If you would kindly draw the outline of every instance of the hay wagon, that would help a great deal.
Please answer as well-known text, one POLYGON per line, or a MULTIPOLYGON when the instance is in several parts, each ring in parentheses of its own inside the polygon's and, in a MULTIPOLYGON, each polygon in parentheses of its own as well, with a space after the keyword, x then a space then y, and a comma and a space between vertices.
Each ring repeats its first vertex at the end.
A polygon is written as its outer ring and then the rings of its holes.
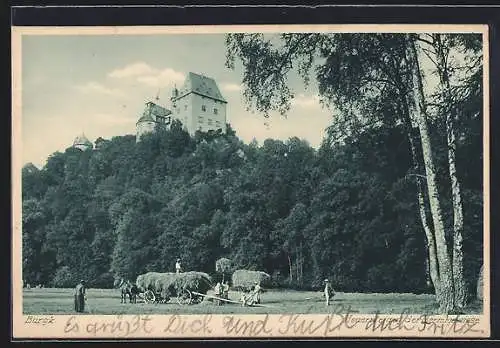
POLYGON ((185 288, 180 290, 174 295, 165 297, 159 292, 155 293, 150 290, 146 291, 144 298, 147 303, 165 303, 169 302, 171 298, 175 298, 176 302, 181 305, 186 305, 197 304, 201 303, 203 299, 203 295, 185 288))
POLYGON ((138 294, 138 297, 144 301, 144 302, 149 304, 156 303, 166 303, 170 299, 166 299, 162 297, 160 293, 152 291, 153 290, 147 290, 143 292, 138 294))
POLYGON ((208 274, 200 272, 189 271, 180 273, 166 273, 150 272, 138 276, 136 282, 139 288, 145 289, 141 297, 147 303, 166 303, 172 300, 176 300, 180 305, 200 303, 203 299, 202 294, 212 287, 211 277, 208 274))
POLYGON ((182 305, 196 304, 201 303, 203 299, 203 295, 188 289, 183 289, 179 290, 176 294, 171 294, 171 296, 164 296, 161 291, 154 291, 150 289, 138 294, 138 297, 148 304, 163 304, 168 303, 171 299, 175 298, 176 302, 182 305))

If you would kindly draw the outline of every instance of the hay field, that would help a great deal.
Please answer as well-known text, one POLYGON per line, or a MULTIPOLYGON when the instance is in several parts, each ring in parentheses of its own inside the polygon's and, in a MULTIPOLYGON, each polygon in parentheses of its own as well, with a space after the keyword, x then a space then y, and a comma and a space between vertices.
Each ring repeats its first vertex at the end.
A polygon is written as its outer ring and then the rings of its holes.
MULTIPOLYGON (((217 306, 211 302, 204 302, 192 305, 180 305, 173 299, 167 304, 150 304, 142 303, 139 299, 136 304, 120 303, 120 294, 118 290, 108 289, 87 289, 87 295, 88 299, 85 314, 228 314, 295 313, 299 314, 314 313, 330 313, 342 306, 346 308, 350 305, 352 310, 365 314, 381 313, 394 314, 402 313, 405 309, 415 314, 426 313, 436 313, 437 308, 434 302, 434 296, 426 294, 419 295, 394 293, 386 294, 337 293, 334 300, 330 306, 326 307, 320 292, 313 292, 286 290, 272 290, 261 294, 262 304, 269 307, 245 307, 235 304, 226 304, 222 306, 217 306)), ((36 289, 23 289, 23 314, 75 314, 73 310, 73 289, 34 288, 36 289)), ((466 312, 472 314, 482 313, 481 305, 475 303, 466 312)), ((237 301, 240 297, 240 293, 231 290, 229 298, 237 301)))

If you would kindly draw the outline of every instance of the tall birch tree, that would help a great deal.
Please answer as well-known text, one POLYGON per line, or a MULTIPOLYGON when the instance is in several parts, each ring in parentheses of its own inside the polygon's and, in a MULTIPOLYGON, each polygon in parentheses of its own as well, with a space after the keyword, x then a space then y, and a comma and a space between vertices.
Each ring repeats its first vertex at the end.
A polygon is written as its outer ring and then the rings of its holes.
MULTIPOLYGON (((286 115, 294 95, 286 79, 290 72, 296 70, 308 87, 314 69, 322 103, 336 111, 329 132, 341 140, 343 136, 360 134, 368 127, 377 127, 380 123, 395 124, 402 122, 407 125, 415 169, 419 170, 422 161, 422 173, 417 173, 417 196, 422 224, 428 243, 430 274, 436 293, 436 298, 442 312, 451 312, 465 304, 465 289, 463 285, 460 224, 460 193, 454 195, 454 237, 453 256, 448 249, 435 155, 429 128, 429 107, 423 84, 420 47, 420 35, 396 34, 283 34, 273 38, 260 34, 232 34, 227 36, 227 66, 234 69, 236 59, 242 62, 244 93, 248 107, 263 113, 267 118, 272 110, 286 115), (388 111, 393 108, 393 117, 388 111)), ((460 190, 453 162, 450 166, 450 175, 454 194, 460 190)), ((448 133, 448 143, 454 144, 453 131, 448 133)), ((450 131, 454 129, 451 120, 449 126, 450 131)), ((454 151, 449 158, 453 161, 454 151)))

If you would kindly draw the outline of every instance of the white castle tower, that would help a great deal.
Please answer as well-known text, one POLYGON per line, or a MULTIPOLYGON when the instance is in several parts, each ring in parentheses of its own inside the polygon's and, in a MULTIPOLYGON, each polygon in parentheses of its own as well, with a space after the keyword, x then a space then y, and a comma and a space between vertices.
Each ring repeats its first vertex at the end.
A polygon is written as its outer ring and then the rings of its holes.
POLYGON ((205 132, 209 130, 216 130, 221 129, 224 133, 226 130, 226 110, 227 102, 222 95, 214 79, 193 72, 189 72, 183 85, 179 91, 177 88, 173 89, 171 100, 172 103, 173 117, 181 121, 185 129, 192 135, 198 130, 205 132))

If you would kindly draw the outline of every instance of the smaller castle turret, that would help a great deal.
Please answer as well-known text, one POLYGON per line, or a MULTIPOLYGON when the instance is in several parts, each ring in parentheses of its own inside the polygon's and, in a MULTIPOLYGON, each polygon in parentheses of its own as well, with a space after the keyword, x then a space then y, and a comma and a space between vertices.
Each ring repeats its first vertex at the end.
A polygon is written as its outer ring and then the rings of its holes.
MULTIPOLYGON (((171 111, 151 101, 148 101, 142 115, 139 119, 136 124, 136 142, 139 142, 141 137, 145 134, 153 132, 157 127, 164 128, 170 124, 171 118, 171 111)), ((160 99, 157 96, 156 100, 160 99)))
POLYGON ((81 150, 84 151, 88 149, 92 149, 93 148, 93 144, 88 139, 83 132, 82 134, 76 137, 73 143, 73 147, 81 150))

